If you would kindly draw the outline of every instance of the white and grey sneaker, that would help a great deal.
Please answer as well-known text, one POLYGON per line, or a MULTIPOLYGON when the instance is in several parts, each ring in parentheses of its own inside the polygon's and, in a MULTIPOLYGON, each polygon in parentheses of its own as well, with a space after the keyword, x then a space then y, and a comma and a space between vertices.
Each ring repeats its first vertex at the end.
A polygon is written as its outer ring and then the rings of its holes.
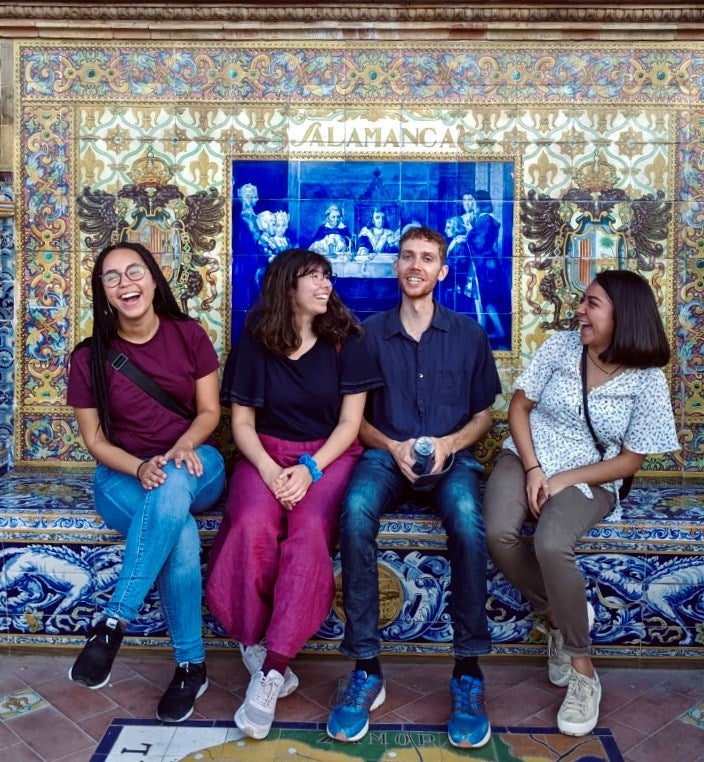
MULTIPOLYGON (((261 642, 252 646, 246 647, 240 644, 240 650, 243 662, 250 675, 254 675, 261 670, 266 656, 267 650, 265 643, 261 642)), ((299 680, 293 671, 287 667, 284 674, 284 684, 279 694, 279 698, 284 698, 292 694, 299 687, 299 680)))
POLYGON ((252 738, 258 740, 264 739, 268 734, 274 719, 277 700, 284 682, 283 676, 275 670, 270 670, 266 676, 260 670, 251 677, 244 702, 234 715, 234 720, 239 729, 252 738))
MULTIPOLYGON (((548 666, 548 675, 550 682, 557 686, 563 687, 569 684, 572 669, 571 662, 571 657, 564 652, 564 639, 559 629, 553 628, 547 623, 544 627, 539 627, 547 636, 548 666)), ((590 632, 595 620, 595 612, 592 604, 588 602, 587 607, 588 623, 590 632)))
POLYGON ((243 663, 251 676, 261 670, 267 651, 266 645, 263 641, 254 645, 247 647, 240 643, 239 647, 243 663))
POLYGON ((597 724, 599 716, 599 706, 601 695, 601 686, 598 676, 595 671, 593 679, 579 673, 573 669, 571 673, 566 695, 557 716, 558 728, 562 733, 573 736, 582 736, 591 732, 597 724))

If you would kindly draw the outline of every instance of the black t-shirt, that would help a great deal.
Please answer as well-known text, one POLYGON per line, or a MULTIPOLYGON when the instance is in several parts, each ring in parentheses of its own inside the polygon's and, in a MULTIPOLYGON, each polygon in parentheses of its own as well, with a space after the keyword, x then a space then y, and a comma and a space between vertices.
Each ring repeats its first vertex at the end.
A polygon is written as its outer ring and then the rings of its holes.
POLYGON ((312 348, 296 360, 270 354, 247 333, 228 355, 221 390, 221 401, 256 408, 256 432, 291 441, 304 441, 327 438, 338 423, 343 395, 359 393, 382 385, 383 381, 376 362, 370 353, 362 337, 352 335, 339 349, 319 338, 312 348))

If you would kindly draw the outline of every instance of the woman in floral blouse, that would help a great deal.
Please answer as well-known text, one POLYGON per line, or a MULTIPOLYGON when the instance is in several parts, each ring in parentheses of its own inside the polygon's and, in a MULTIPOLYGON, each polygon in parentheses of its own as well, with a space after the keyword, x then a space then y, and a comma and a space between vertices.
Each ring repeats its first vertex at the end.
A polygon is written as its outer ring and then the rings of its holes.
POLYGON ((647 455, 679 449, 666 379, 661 367, 669 363, 670 351, 652 291, 644 278, 630 271, 606 271, 598 274, 586 291, 577 313, 579 331, 557 333, 547 340, 518 379, 509 409, 510 433, 489 480, 483 501, 489 553, 503 574, 547 621, 549 679, 556 685, 567 686, 567 694, 557 715, 558 726, 563 733, 580 736, 589 733, 598 722, 601 685, 590 658, 589 632, 593 613, 588 606, 584 581, 578 569, 574 549, 577 541, 617 506, 620 481, 636 473, 647 455), (589 418, 604 452, 602 457, 590 432, 583 405, 582 366, 586 377, 589 418), (527 518, 537 522, 533 547, 520 539, 522 525, 527 518))

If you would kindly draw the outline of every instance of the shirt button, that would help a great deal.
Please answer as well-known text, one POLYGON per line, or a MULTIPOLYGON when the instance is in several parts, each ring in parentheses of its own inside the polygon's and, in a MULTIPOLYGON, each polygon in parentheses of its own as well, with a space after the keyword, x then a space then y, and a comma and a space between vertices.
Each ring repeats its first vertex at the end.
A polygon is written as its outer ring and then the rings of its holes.
POLYGON ((424 377, 422 372, 421 374, 420 372, 419 377, 419 378, 423 378, 424 377))

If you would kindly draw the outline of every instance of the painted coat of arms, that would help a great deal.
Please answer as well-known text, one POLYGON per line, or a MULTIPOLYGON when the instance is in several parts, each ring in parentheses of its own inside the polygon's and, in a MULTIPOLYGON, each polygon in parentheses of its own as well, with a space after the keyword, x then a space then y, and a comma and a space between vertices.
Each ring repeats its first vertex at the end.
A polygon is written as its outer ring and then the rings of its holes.
MULTIPOLYGON (((598 271, 609 269, 631 269, 643 273, 664 274, 663 251, 671 216, 671 202, 666 201, 662 191, 632 199, 625 191, 617 187, 617 171, 597 152, 594 157, 576 169, 573 187, 558 199, 530 190, 521 206, 522 232, 528 243, 528 251, 535 257, 531 265, 544 275, 539 286, 540 295, 552 306, 552 315, 542 327, 556 330, 574 328, 574 311, 583 293, 598 271)), ((528 302, 538 315, 544 308, 529 297, 528 302)))
POLYGON ((86 187, 77 199, 81 230, 86 236, 85 243, 94 253, 108 245, 125 241, 138 242, 146 246, 155 256, 184 310, 188 312, 188 302, 196 296, 201 295, 199 310, 209 310, 217 294, 214 274, 219 268, 218 260, 207 255, 215 248, 217 236, 221 233, 225 199, 214 186, 186 196, 177 185, 169 183, 173 172, 165 160, 156 156, 150 147, 144 157, 135 162, 130 173, 133 183, 111 193, 86 187))

